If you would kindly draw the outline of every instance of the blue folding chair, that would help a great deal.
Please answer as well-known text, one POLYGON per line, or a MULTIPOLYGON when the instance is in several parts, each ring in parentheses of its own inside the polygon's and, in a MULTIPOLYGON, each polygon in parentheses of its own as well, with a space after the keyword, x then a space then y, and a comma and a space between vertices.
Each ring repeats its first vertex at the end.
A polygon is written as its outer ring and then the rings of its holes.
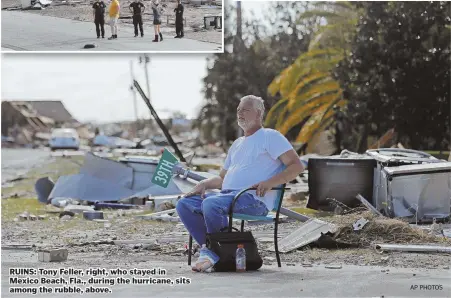
MULTIPOLYGON (((272 190, 277 190, 277 197, 274 203, 273 209, 269 211, 277 212, 275 217, 267 215, 268 216, 255 216, 237 213, 233 213, 232 218, 235 219, 241 220, 241 232, 245 231, 244 230, 244 221, 274 221, 275 224, 274 229, 274 244, 278 266, 281 267, 281 263, 278 248, 278 236, 277 234, 278 230, 278 226, 280 211, 285 190, 289 190, 289 188, 286 188, 286 184, 284 184, 280 187, 272 188, 272 190)), ((251 187, 243 190, 238 193, 234 198, 231 205, 232 211, 236 202, 241 195, 246 192, 250 190, 257 190, 251 187)), ((193 239, 191 235, 189 237, 188 260, 188 265, 191 265, 191 261, 192 243, 193 239)), ((229 222, 232 223, 232 222, 229 217, 229 222)))

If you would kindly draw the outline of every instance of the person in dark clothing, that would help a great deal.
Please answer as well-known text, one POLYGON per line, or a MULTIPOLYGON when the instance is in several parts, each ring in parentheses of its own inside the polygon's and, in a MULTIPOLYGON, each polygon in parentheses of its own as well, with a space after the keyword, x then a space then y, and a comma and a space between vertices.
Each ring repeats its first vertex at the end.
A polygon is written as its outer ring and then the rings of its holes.
POLYGON ((181 0, 177 0, 177 6, 174 10, 174 11, 176 14, 176 19, 175 23, 176 27, 176 34, 175 38, 180 38, 184 37, 183 26, 183 16, 184 8, 182 4, 181 5, 181 0))
POLYGON ((133 20, 135 36, 136 38, 138 35, 138 24, 139 26, 139 30, 142 38, 144 35, 143 26, 142 15, 143 11, 144 13, 145 7, 142 2, 139 1, 141 0, 136 0, 130 4, 129 8, 130 10, 133 14, 133 20))
POLYGON ((94 21, 96 28, 97 38, 100 38, 100 33, 102 37, 103 39, 105 35, 104 25, 105 23, 105 10, 106 6, 104 2, 99 0, 96 0, 92 6, 93 10, 94 21))

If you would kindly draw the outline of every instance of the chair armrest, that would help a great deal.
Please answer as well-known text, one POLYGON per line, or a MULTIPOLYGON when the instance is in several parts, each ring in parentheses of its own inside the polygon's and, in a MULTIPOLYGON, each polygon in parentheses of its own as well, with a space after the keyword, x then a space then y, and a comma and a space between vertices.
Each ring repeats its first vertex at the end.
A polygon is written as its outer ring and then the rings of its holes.
MULTIPOLYGON (((242 190, 237 194, 235 196, 231 204, 231 206, 229 210, 229 232, 233 231, 232 230, 233 212, 234 207, 236 202, 242 194, 250 190, 255 190, 258 188, 254 187, 250 187, 243 190, 242 190)), ((273 190, 288 190, 291 188, 279 187, 274 187, 270 189, 273 190)))

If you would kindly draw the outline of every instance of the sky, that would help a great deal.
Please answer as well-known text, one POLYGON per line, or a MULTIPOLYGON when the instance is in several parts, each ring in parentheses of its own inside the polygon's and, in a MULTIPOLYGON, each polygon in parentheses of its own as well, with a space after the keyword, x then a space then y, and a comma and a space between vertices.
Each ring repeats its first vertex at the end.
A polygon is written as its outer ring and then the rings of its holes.
MULTIPOLYGON (((82 122, 114 122, 134 119, 133 94, 130 90, 132 79, 130 66, 132 60, 135 79, 139 82, 143 90, 147 93, 145 72, 143 64, 139 64, 138 55, 128 54, 70 54, 56 55, 52 54, 12 55, 2 54, 2 87, 1 94, 2 100, 62 100, 69 112, 78 120, 82 122)), ((184 55, 152 55, 148 68, 152 104, 162 119, 172 114, 165 111, 182 111, 190 118, 195 117, 197 110, 202 102, 202 79, 206 73, 206 56, 194 54, 184 55)), ((142 98, 136 92, 139 118, 149 118, 150 113, 142 98)))
MULTIPOLYGON (((133 120, 134 116, 133 94, 130 90, 131 79, 130 61, 132 61, 135 79, 139 82, 143 89, 147 94, 146 79, 143 64, 139 64, 139 54, 1 54, 1 100, 61 100, 72 115, 81 122, 95 122, 100 123, 133 120)), ((152 104, 162 118, 168 117, 175 111, 180 111, 186 114, 188 118, 195 118, 202 104, 203 96, 202 90, 203 86, 202 79, 207 73, 206 59, 209 54, 152 54, 150 63, 148 67, 152 104)), ((262 15, 265 3, 260 1, 242 1, 243 16, 249 16, 249 10, 254 10, 257 17, 262 15)), ((150 112, 140 96, 137 93, 138 118, 150 118, 150 112)))

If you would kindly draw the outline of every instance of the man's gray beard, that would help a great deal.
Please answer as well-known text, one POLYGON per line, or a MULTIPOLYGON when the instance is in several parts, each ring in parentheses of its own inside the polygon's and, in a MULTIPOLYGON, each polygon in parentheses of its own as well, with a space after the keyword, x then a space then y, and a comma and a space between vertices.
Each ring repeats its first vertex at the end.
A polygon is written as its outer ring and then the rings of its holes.
POLYGON ((246 130, 246 123, 244 122, 237 121, 238 125, 241 129, 246 130))
POLYGON ((253 122, 247 122, 245 121, 240 123, 238 120, 238 126, 245 131, 251 127, 253 127, 251 126, 255 123, 253 122))

